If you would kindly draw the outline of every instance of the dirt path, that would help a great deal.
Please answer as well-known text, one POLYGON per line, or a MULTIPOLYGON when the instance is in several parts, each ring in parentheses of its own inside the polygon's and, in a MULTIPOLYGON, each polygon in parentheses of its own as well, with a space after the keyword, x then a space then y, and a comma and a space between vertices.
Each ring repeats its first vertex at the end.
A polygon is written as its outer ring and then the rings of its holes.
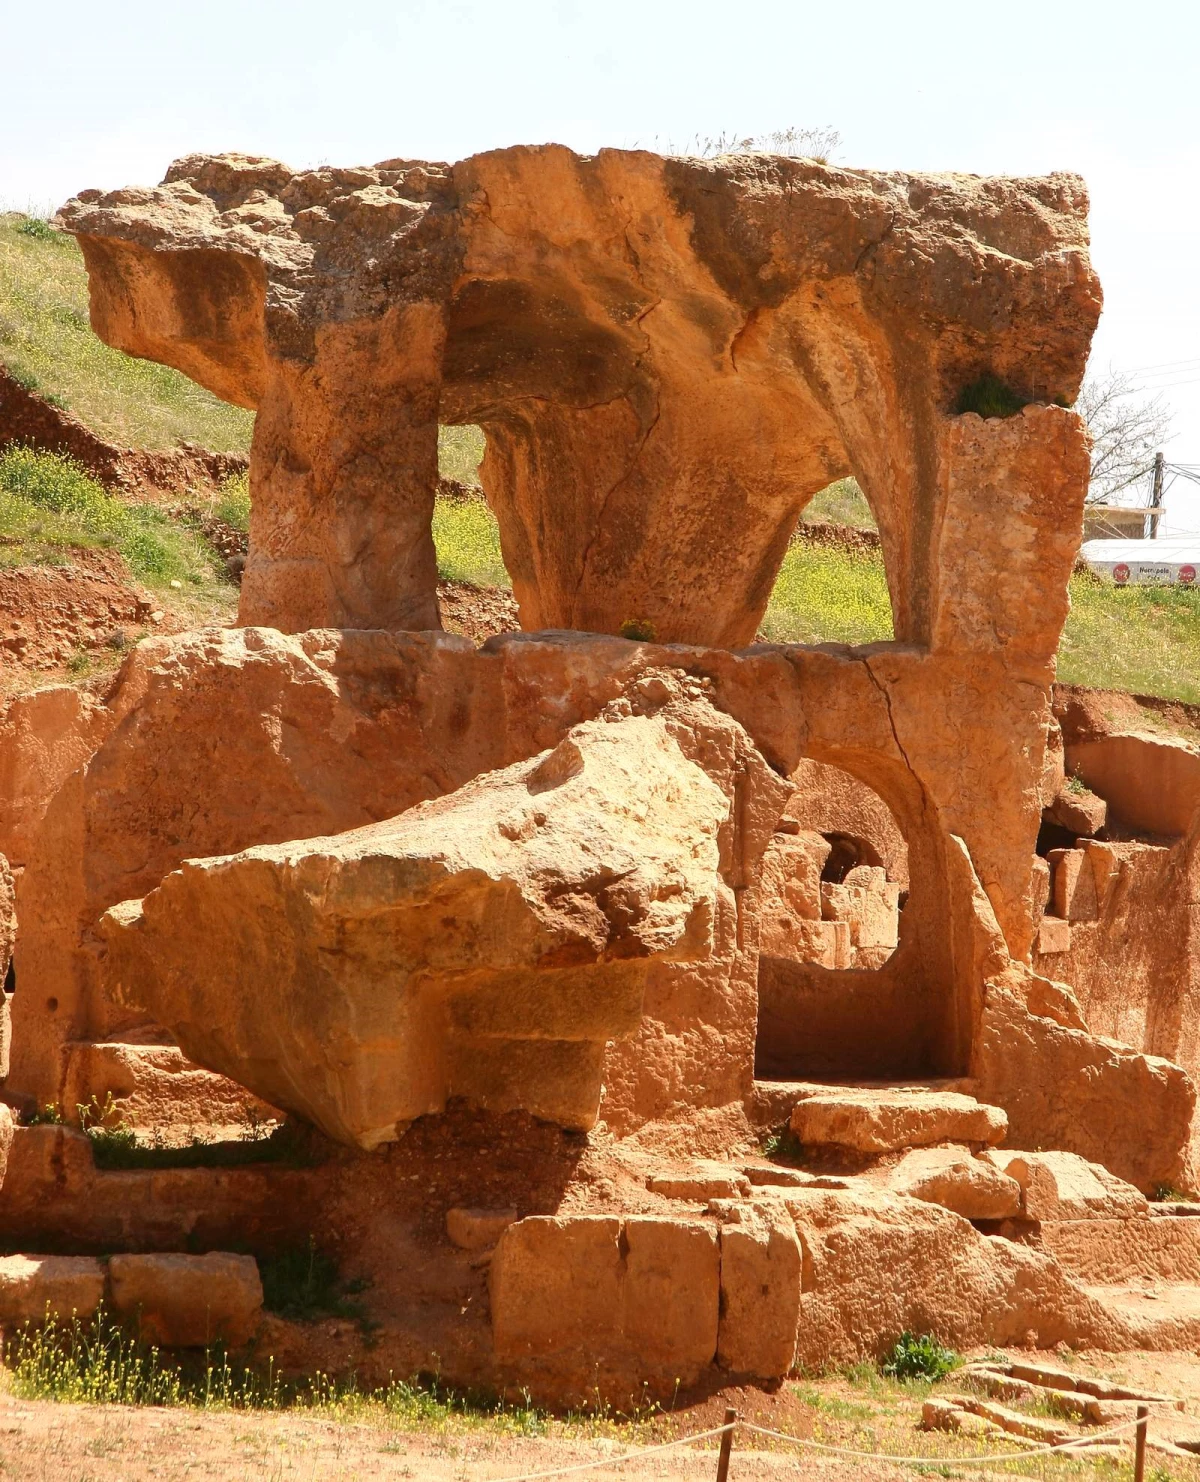
MULTIPOLYGON (((562 1441, 494 1435, 425 1435, 373 1425, 291 1415, 149 1410, 6 1400, 0 1401, 0 1476, 7 1482, 186 1482, 388 1482, 416 1478, 423 1482, 494 1482, 538 1471, 619 1457, 628 1449, 618 1440, 562 1441)), ((913 1474, 895 1467, 837 1463, 757 1452, 737 1448, 734 1453, 729 1482, 761 1482, 783 1477, 887 1482, 913 1474)), ((581 1475, 605 1482, 669 1478, 685 1482, 713 1482, 718 1455, 711 1443, 703 1449, 682 1448, 650 1455, 621 1466, 606 1465, 581 1475)))
MULTIPOLYGON (((415 1427, 411 1417, 395 1417, 378 1405, 348 1413, 242 1412, 93 1406, 22 1400, 0 1392, 0 1482, 348 1482, 417 1479, 430 1482, 503 1482, 560 1467, 602 1463, 579 1477, 600 1482, 714 1482, 717 1441, 653 1453, 644 1447, 719 1425, 728 1404, 749 1421, 842 1447, 929 1458, 940 1474, 966 1478, 992 1474, 1043 1481, 1112 1478, 1112 1462, 1023 1457, 1018 1451, 1002 1470, 983 1473, 954 1466, 968 1455, 1009 1449, 993 1438, 956 1437, 920 1430, 921 1407, 929 1386, 901 1387, 868 1370, 823 1379, 790 1381, 774 1390, 732 1389, 652 1420, 633 1431, 599 1422, 551 1423, 551 1436, 519 1435, 517 1419, 449 1419, 415 1427), (636 1458, 618 1464, 632 1450, 636 1458)), ((1200 1437, 1200 1358, 1193 1354, 1025 1355, 1185 1398, 1187 1413, 1174 1412, 1153 1423, 1161 1435, 1200 1437)), ((883 1461, 838 1460, 778 1446, 742 1431, 735 1442, 729 1482, 763 1482, 799 1478, 823 1482, 898 1482, 921 1474, 883 1461)), ((1148 1476, 1186 1482, 1200 1479, 1200 1461, 1151 1452, 1148 1476)), ((953 1374, 932 1391, 949 1394, 957 1387, 953 1374)))

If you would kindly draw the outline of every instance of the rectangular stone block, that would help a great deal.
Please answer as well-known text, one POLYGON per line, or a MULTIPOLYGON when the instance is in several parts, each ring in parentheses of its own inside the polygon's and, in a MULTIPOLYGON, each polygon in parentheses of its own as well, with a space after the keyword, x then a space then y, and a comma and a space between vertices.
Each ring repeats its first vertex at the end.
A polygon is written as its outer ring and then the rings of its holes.
POLYGON ((1071 927, 1069 921, 1056 916, 1044 916, 1038 929, 1037 950, 1041 955, 1051 955, 1064 953, 1070 950, 1071 942, 1071 927))
POLYGON ((26 1322, 40 1323, 48 1313, 62 1321, 69 1321, 74 1315, 84 1320, 92 1317, 103 1298, 105 1286, 105 1271, 100 1261, 89 1257, 30 1255, 19 1254, 0 1258, 0 1323, 11 1333, 13 1327, 26 1322))
POLYGON ((1142 1218, 1148 1214, 1148 1202, 1138 1189, 1118 1178, 1101 1165, 1090 1163, 1078 1155, 1062 1151, 1027 1153, 1004 1149, 990 1151, 986 1157, 1021 1185, 1023 1192, 1023 1214, 1026 1219, 1039 1221, 1142 1218))
POLYGON ((534 1216, 510 1225, 500 1238, 490 1268, 489 1280, 494 1347, 501 1360, 558 1353, 570 1349, 608 1349, 619 1338, 622 1309, 623 1262, 620 1246, 621 1220, 613 1215, 534 1216))
POLYGON ((624 1237, 627 1250, 623 1298, 623 1337, 626 1348, 649 1366, 689 1374, 711 1363, 717 1351, 720 1259, 715 1226, 707 1223, 675 1221, 649 1217, 632 1217, 625 1220, 624 1237))
POLYGON ((263 1291, 256 1261, 252 1256, 215 1252, 200 1256, 168 1253, 113 1256, 108 1264, 112 1305, 117 1315, 136 1324, 143 1339, 167 1347, 206 1347, 221 1341, 230 1347, 241 1347, 253 1337, 261 1317, 263 1291))
POLYGON ((789 1373, 794 1363, 801 1294, 803 1258, 791 1216, 782 1210, 721 1228, 721 1313, 717 1347, 718 1364, 735 1373, 771 1379, 789 1373))
POLYGON ((1053 889, 1052 902, 1054 915, 1070 921, 1088 921, 1098 919, 1098 904, 1094 873, 1082 849, 1050 850, 1048 857, 1053 873, 1053 889))
POLYGON ((510 1226, 501 1237, 492 1260, 489 1279, 495 1352, 502 1361, 554 1357, 583 1367, 629 1361, 644 1373, 667 1373, 690 1381, 713 1360, 716 1351, 719 1301, 719 1256, 716 1227, 705 1222, 656 1218, 577 1215, 531 1217, 510 1226))

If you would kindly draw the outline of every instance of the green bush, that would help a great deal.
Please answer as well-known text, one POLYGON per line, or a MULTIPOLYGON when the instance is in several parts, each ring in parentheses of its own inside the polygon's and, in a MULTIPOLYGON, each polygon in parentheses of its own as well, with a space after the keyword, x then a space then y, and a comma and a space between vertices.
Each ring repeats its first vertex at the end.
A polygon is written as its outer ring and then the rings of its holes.
POLYGON ((953 1350, 944 1346, 931 1334, 917 1335, 905 1330, 881 1365, 881 1372, 886 1376, 900 1380, 940 1380, 961 1364, 961 1359, 953 1350))
POLYGON ((343 1283, 335 1260, 317 1247, 311 1235, 306 1246, 287 1249, 260 1260, 264 1308, 281 1316, 298 1321, 311 1321, 331 1317, 351 1318, 364 1323, 365 1313, 361 1304, 347 1299, 365 1290, 366 1283, 362 1281, 343 1283))
POLYGON ((40 241, 44 241, 73 246, 75 241, 70 235, 54 228, 45 220, 35 217, 27 216, 17 221, 16 230, 20 235, 40 241))

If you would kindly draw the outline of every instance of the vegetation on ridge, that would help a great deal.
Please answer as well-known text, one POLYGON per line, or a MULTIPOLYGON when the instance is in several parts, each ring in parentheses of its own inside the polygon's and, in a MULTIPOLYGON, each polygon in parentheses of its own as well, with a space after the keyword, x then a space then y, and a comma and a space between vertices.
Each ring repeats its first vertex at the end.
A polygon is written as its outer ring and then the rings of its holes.
POLYGON ((212 588, 222 581, 223 564, 215 551, 196 533, 169 518, 163 511, 148 506, 127 504, 109 495, 101 485, 68 457, 12 445, 0 451, 0 567, 27 564, 65 564, 72 548, 113 549, 123 556, 134 576, 152 588, 176 581, 199 588, 212 588))
POLYGON ((90 329, 87 277, 81 253, 73 237, 60 233, 34 217, 0 213, 0 361, 20 383, 75 414, 98 435, 123 446, 154 450, 191 440, 214 451, 245 452, 249 446, 254 413, 228 405, 174 369, 125 355, 104 344, 90 329))

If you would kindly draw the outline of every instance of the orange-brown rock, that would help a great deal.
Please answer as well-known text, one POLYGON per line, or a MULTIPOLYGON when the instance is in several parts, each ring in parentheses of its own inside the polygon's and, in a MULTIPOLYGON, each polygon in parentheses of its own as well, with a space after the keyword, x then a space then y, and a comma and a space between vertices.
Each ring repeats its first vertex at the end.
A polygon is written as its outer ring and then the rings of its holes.
POLYGON ((555 748, 382 823, 340 835, 186 863, 150 895, 110 910, 104 924, 111 996, 149 1011, 197 1062, 234 1077, 271 1102, 304 1115, 334 1137, 371 1148, 456 1095, 497 1111, 520 1107, 568 1126, 589 1127, 597 1117, 605 1042, 629 1036, 638 1026, 651 959, 698 961, 712 953, 734 786, 720 755, 740 750, 736 726, 704 701, 676 699, 649 717, 619 703, 571 731, 555 748), (205 950, 215 940, 229 944, 219 955, 205 950))
POLYGON ((603 1371, 623 1370, 690 1383, 712 1362, 717 1349, 721 1257, 715 1225, 699 1221, 594 1215, 528 1218, 510 1226, 501 1237, 491 1263, 489 1284, 495 1353, 520 1373, 551 1367, 585 1393, 589 1378, 603 1371))
MULTIPOLYGON (((742 749, 720 763, 740 796, 713 956, 703 963, 656 963, 648 973, 640 1028, 608 1053, 602 1116, 615 1130, 748 1100, 756 1070, 793 1079, 967 1077, 966 1091, 1007 1111, 1020 1144, 1072 1149, 1142 1186, 1181 1181, 1194 1095, 1185 1076, 1162 1059, 1097 1041, 1060 992, 1013 958, 1000 921, 1018 937, 1039 810, 1035 771, 1001 738, 1020 734, 1036 749, 1046 711, 998 667, 907 651, 876 654, 796 649, 686 650, 581 635, 511 636, 477 649, 452 636, 236 630, 150 640, 138 647, 90 720, 63 728, 83 757, 25 838, 37 838, 19 887, 18 979, 34 991, 15 996, 12 1091, 60 1102, 72 1046, 146 1035, 146 1015, 115 1003, 104 989, 94 925, 114 903, 144 896, 186 860, 362 827, 557 745, 569 729, 626 695, 644 712, 667 671, 740 724, 777 776, 742 749), (758 883, 748 866, 770 842, 804 753, 849 766, 884 797, 907 841, 912 883, 896 949, 880 969, 837 974, 758 955, 758 883), (933 714, 952 719, 954 744, 929 721, 933 714), (993 676, 982 689, 971 670, 993 676)), ((24 754, 42 765, 33 733, 24 754)))
POLYGON ((720 1321, 718 1333, 717 1361, 723 1368, 739 1373, 771 1378, 790 1372, 794 1364, 803 1274, 803 1257, 793 1220, 784 1207, 761 1202, 756 1210, 739 1211, 740 1219, 722 1226, 720 1238, 720 1321))
POLYGON ((843 1147, 864 1154, 876 1154, 948 1142, 984 1146, 1001 1143, 1007 1130, 1007 1117, 999 1108, 981 1104, 973 1098, 958 1093, 921 1091, 824 1090, 811 1088, 799 1100, 790 1120, 791 1131, 803 1145, 843 1147))
MULTIPOLYGON (((1019 647, 1032 617, 991 567, 987 548, 997 506, 1021 520, 1066 499, 1073 556, 1087 463, 1077 419, 1064 414, 1052 469, 1040 469, 1036 441, 951 415, 963 387, 990 372, 1044 405, 1075 398, 1101 301, 1086 254, 1085 189, 1072 175, 1024 180, 872 173, 777 157, 686 159, 613 149, 583 158, 558 145, 497 150, 451 166, 404 160, 296 173, 276 161, 242 155, 185 157, 158 187, 83 193, 61 212, 86 254, 96 332, 125 351, 174 365, 224 398, 258 410, 251 464, 254 510, 241 620, 295 631, 313 627, 436 627, 431 519, 438 420, 483 424, 490 444, 483 472, 525 627, 616 631, 631 622, 665 640, 734 644, 752 639, 799 511, 830 480, 854 470, 877 511, 899 640, 943 646, 954 627, 1019 647), (964 482, 980 495, 977 515, 954 509, 964 482), (946 561, 965 560, 969 579, 945 586, 946 561)), ((1031 569, 1047 558, 1043 540, 1009 539, 1012 558, 1031 569)))
POLYGON ((253 1336, 261 1317, 263 1292, 257 1264, 252 1256, 213 1252, 201 1256, 169 1253, 114 1255, 109 1263, 109 1283, 115 1315, 134 1326, 146 1342, 173 1347, 210 1347, 222 1343, 230 1347, 243 1347, 253 1336))
POLYGON ((19 1325, 26 1323, 38 1325, 49 1315, 68 1325, 73 1317, 85 1320, 92 1317, 103 1300, 106 1283, 105 1268, 96 1258, 84 1256, 26 1255, 18 1254, 0 1257, 0 1322, 10 1333, 19 1325))

